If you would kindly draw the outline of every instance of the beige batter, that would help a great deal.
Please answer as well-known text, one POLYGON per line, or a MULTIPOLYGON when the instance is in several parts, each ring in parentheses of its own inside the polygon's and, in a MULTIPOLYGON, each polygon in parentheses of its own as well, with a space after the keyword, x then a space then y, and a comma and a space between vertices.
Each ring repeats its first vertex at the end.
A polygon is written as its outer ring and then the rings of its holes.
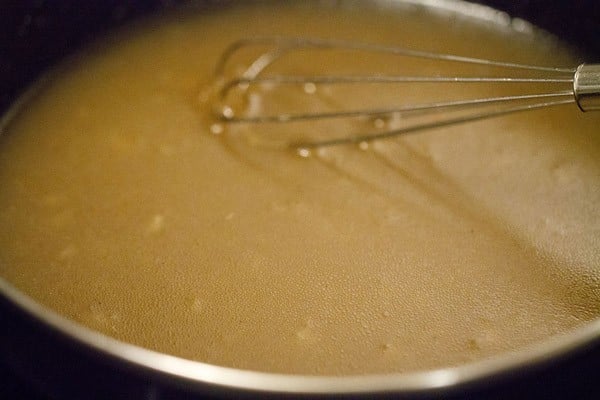
POLYGON ((576 327, 600 315, 600 211, 600 140, 598 115, 580 113, 575 106, 541 111, 373 143, 365 150, 353 145, 323 149, 304 159, 291 152, 269 150, 246 141, 263 128, 239 127, 214 136, 205 90, 212 84, 211 72, 220 53, 232 40, 250 35, 273 34, 355 39, 514 61, 572 65, 550 42, 486 23, 430 15, 417 8, 370 8, 365 1, 338 7, 275 4, 198 14, 188 12, 146 22, 112 37, 66 63, 8 125, 0 138, 0 275, 43 304, 80 323, 124 341, 182 357, 237 368, 288 373, 323 374, 357 374, 419 370, 460 364, 514 350, 576 327))

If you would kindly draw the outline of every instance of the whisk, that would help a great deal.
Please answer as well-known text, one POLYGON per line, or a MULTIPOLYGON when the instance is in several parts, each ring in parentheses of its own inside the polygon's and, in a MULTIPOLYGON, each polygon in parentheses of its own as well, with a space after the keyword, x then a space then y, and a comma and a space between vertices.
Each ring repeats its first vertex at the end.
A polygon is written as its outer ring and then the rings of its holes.
POLYGON ((216 68, 216 75, 220 83, 215 113, 218 120, 226 124, 287 124, 295 122, 326 120, 344 118, 380 118, 391 115, 399 117, 403 122, 402 126, 389 129, 346 133, 339 136, 295 140, 288 143, 290 147, 301 149, 350 143, 359 143, 496 117, 524 111, 575 103, 581 111, 600 110, 600 64, 582 64, 575 68, 558 68, 497 61, 373 44, 309 38, 260 37, 239 40, 230 45, 223 53, 216 68), (343 110, 278 111, 271 114, 265 106, 258 111, 236 110, 231 101, 232 96, 247 96, 250 89, 256 86, 266 87, 300 85, 312 93, 321 85, 370 85, 391 84, 506 84, 542 84, 563 85, 562 89, 551 89, 544 92, 490 96, 384 107, 343 110), (361 53, 369 55, 382 54, 420 59, 431 63, 446 62, 512 71, 509 75, 474 76, 418 75, 402 75, 373 73, 363 74, 314 74, 306 75, 268 72, 275 63, 295 53, 338 50, 361 53), (227 77, 225 71, 235 54, 257 47, 261 51, 235 76, 227 77), (420 116, 417 122, 410 123, 410 115, 420 116), (460 116, 454 116, 455 110, 460 110, 460 116))

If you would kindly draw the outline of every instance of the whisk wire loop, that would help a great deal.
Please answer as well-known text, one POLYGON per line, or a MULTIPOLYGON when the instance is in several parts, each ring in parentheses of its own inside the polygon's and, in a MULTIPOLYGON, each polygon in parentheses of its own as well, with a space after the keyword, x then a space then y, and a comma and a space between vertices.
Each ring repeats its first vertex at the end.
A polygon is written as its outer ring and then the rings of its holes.
POLYGON ((345 135, 341 137, 302 141, 290 141, 289 146, 307 148, 375 140, 501 116, 519 112, 576 103, 582 111, 600 110, 600 65, 583 64, 576 68, 560 68, 513 63, 374 44, 358 43, 348 41, 305 38, 258 37, 236 41, 225 50, 216 66, 216 76, 221 82, 217 112, 218 120, 227 123, 283 123, 341 118, 366 117, 376 117, 388 115, 439 114, 448 110, 471 110, 473 112, 457 116, 446 116, 433 121, 427 120, 390 130, 345 135), (461 100, 434 101, 429 103, 335 111, 279 112, 272 114, 236 115, 229 106, 223 106, 236 88, 243 96, 252 85, 347 85, 406 84, 422 84, 566 84, 569 88, 542 93, 493 96, 461 100), (386 75, 382 74, 360 75, 304 75, 266 74, 267 70, 280 59, 292 52, 311 49, 324 50, 333 49, 385 54, 429 60, 444 61, 521 71, 536 74, 531 76, 450 76, 386 75), (228 80, 225 71, 232 58, 243 49, 266 46, 267 50, 262 52, 249 63, 241 73, 228 80), (491 105, 503 107, 489 109, 491 105))

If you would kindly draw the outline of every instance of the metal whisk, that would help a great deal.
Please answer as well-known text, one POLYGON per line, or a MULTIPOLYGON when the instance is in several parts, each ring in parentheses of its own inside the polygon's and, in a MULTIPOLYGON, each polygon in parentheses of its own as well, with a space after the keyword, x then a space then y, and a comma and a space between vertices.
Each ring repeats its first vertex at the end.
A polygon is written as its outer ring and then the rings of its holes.
POLYGON ((383 118, 392 114, 403 121, 403 126, 366 132, 347 133, 334 137, 320 136, 316 139, 303 139, 290 141, 287 145, 297 148, 309 148, 347 143, 358 143, 495 117, 524 111, 574 103, 583 111, 600 110, 600 64, 582 64, 575 68, 557 68, 519 64, 372 44, 356 43, 347 41, 300 38, 261 37, 240 40, 230 45, 221 56, 216 69, 216 74, 220 83, 218 94, 218 107, 214 110, 218 120, 227 124, 284 124, 345 118, 383 118), (258 112, 238 111, 232 105, 231 98, 237 96, 247 96, 251 88, 259 86, 266 87, 298 85, 307 88, 312 92, 319 86, 341 85, 410 84, 513 84, 554 85, 549 90, 536 93, 481 96, 468 99, 456 99, 398 106, 343 110, 313 110, 307 111, 287 110, 270 113, 265 107, 258 112), (484 68, 500 69, 512 72, 507 75, 477 76, 413 75, 379 74, 315 74, 305 75, 269 72, 274 64, 294 53, 339 50, 351 52, 415 58, 431 62, 452 62, 484 68), (226 77, 225 71, 234 55, 258 47, 259 52, 240 72, 231 77, 226 77), (419 116, 418 122, 410 123, 412 114, 419 116), (459 110, 459 116, 452 115, 459 110))

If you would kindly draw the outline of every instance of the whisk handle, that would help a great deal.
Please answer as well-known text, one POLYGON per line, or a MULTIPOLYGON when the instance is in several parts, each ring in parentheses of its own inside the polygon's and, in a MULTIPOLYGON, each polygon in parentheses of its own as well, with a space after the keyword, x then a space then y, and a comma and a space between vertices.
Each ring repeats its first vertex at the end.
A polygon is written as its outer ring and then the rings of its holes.
POLYGON ((573 88, 575 99, 579 107, 583 111, 600 111, 600 64, 581 64, 577 69, 574 76, 573 88))

